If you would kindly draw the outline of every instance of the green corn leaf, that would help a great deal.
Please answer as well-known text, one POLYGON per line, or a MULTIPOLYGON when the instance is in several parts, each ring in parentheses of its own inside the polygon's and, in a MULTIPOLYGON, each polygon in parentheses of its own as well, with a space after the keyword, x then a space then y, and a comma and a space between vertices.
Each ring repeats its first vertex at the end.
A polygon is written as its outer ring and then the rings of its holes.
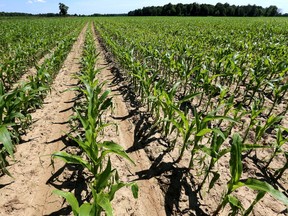
POLYGON ((83 165, 81 166, 88 168, 86 169, 91 170, 91 165, 89 163, 79 156, 69 154, 65 152, 56 152, 52 154, 52 158, 58 158, 69 164, 78 164, 83 165))
POLYGON ((248 216, 250 214, 254 207, 257 202, 259 201, 265 196, 266 192, 262 191, 259 191, 255 199, 251 205, 249 207, 243 214, 243 216, 248 216))
POLYGON ((3 147, 0 151, 0 171, 1 171, 6 174, 12 178, 13 178, 13 177, 10 172, 6 169, 6 165, 7 161, 5 157, 6 157, 5 153, 6 153, 4 148, 3 147))
POLYGON ((10 120, 17 118, 22 119, 26 117, 22 114, 23 113, 17 112, 12 111, 9 115, 9 119, 12 119, 10 120))
POLYGON ((2 80, 0 83, 0 96, 2 96, 6 93, 5 92, 4 86, 2 80))
POLYGON ((91 214, 92 205, 89 203, 85 203, 81 205, 79 211, 79 216, 91 216, 89 215, 93 216, 91 214))
POLYGON ((105 169, 102 173, 98 175, 96 186, 96 191, 101 191, 103 189, 108 186, 108 182, 112 173, 111 170, 111 162, 109 157, 106 168, 105 169))
POLYGON ((134 198, 138 198, 139 188, 137 184, 135 183, 134 182, 131 186, 131 188, 133 195, 134 198))
POLYGON ((277 137, 276 141, 278 141, 276 143, 278 148, 279 148, 284 144, 286 140, 285 141, 282 135, 282 131, 280 126, 277 130, 277 137))
POLYGON ((202 137, 203 136, 206 134, 211 132, 212 130, 213 129, 205 128, 203 129, 196 134, 196 136, 202 137))
POLYGON ((197 131, 199 131, 201 127, 200 120, 198 113, 196 109, 196 108, 193 107, 193 111, 195 118, 196 127, 197 131))
POLYGON ((134 162, 128 155, 123 148, 123 147, 118 144, 114 143, 116 142, 110 141, 105 141, 101 143, 99 143, 99 146, 103 147, 108 150, 105 150, 102 152, 103 156, 104 156, 109 153, 114 153, 119 155, 126 159, 135 165, 137 165, 134 162))
POLYGON ((190 100, 196 96, 202 93, 200 92, 198 92, 193 94, 187 95, 179 101, 179 105, 180 104, 182 103, 190 100))
POLYGON ((234 119, 226 116, 207 116, 202 120, 204 123, 207 122, 214 120, 220 120, 218 119, 222 120, 226 120, 234 123, 238 123, 239 122, 234 119))
POLYGON ((114 198, 115 193, 120 189, 125 186, 128 185, 122 182, 119 182, 119 183, 112 185, 112 186, 109 192, 109 200, 113 200, 114 198))
MULTIPOLYGON (((91 159, 94 156, 98 154, 94 152, 93 153, 93 148, 92 150, 88 142, 87 141, 83 142, 85 141, 82 141, 81 137, 77 137, 77 138, 74 137, 69 134, 68 133, 68 137, 72 140, 76 142, 85 152, 91 159)), ((86 132, 87 134, 87 131, 86 132)))
POLYGON ((276 199, 277 199, 283 203, 284 204, 288 206, 288 199, 284 194, 277 190, 272 187, 269 183, 255 179, 248 178, 246 181, 242 181, 241 183, 242 186, 246 186, 254 190, 256 190, 266 192, 268 193, 276 199))
POLYGON ((14 157, 13 150, 13 144, 11 138, 10 133, 7 128, 6 126, 2 125, 0 127, 0 142, 2 142, 6 150, 10 156, 14 157))
POLYGON ((104 209, 105 212, 107 216, 113 216, 113 211, 112 206, 109 199, 108 195, 102 192, 99 194, 97 194, 97 204, 103 209, 104 209))
POLYGON ((194 125, 195 124, 193 120, 190 124, 188 129, 187 130, 185 134, 185 137, 184 142, 186 146, 188 143, 188 141, 193 131, 195 130, 194 125))
POLYGON ((106 90, 101 96, 99 99, 99 102, 102 103, 103 102, 105 98, 108 98, 106 97, 110 94, 111 90, 106 90))
POLYGON ((224 155, 230 152, 231 150, 231 148, 227 148, 222 150, 218 153, 218 158, 217 156, 218 159, 222 157, 224 155))
POLYGON ((175 119, 172 119, 168 121, 171 121, 172 123, 177 129, 181 134, 184 134, 184 131, 182 125, 180 125, 177 121, 176 123, 175 119))
POLYGON ((51 193, 53 193, 62 197, 66 199, 66 200, 72 208, 72 209, 74 216, 77 216, 79 214, 80 210, 78 202, 76 198, 73 194, 69 192, 65 192, 60 190, 55 190, 51 193))
POLYGON ((187 118, 182 111, 177 108, 178 107, 173 106, 172 107, 179 115, 184 124, 185 125, 183 125, 185 129, 188 129, 189 127, 189 122, 187 118))
POLYGON ((170 90, 169 93, 169 95, 173 95, 177 90, 179 86, 181 83, 182 82, 176 82, 170 90))
POLYGON ((223 140, 224 141, 227 137, 221 130, 217 128, 213 128, 212 131, 216 134, 220 136, 223 140))
POLYGON ((212 157, 212 149, 204 145, 199 145, 198 148, 199 149, 208 155, 212 157))
POLYGON ((109 98, 105 100, 101 105, 100 110, 105 110, 111 106, 112 106, 112 98, 109 98))
POLYGON ((244 151, 253 149, 268 148, 270 149, 272 147, 268 146, 264 146, 259 144, 243 144, 242 147, 242 151, 244 151))
POLYGON ((260 139, 258 138, 262 137, 266 130, 276 123, 280 121, 280 120, 284 118, 284 116, 275 116, 273 115, 269 117, 265 125, 262 127, 258 125, 256 128, 256 131, 257 137, 255 138, 260 139))
POLYGON ((229 195, 228 196, 228 200, 230 204, 239 209, 243 209, 243 207, 241 203, 235 196, 229 195))
POLYGON ((78 109, 77 111, 76 109, 76 115, 77 113, 76 118, 78 118, 80 120, 82 125, 84 129, 87 129, 89 124, 87 119, 84 117, 83 118, 81 114, 78 109))
POLYGON ((232 139, 233 139, 231 144, 230 159, 229 163, 230 165, 230 171, 232 179, 232 184, 236 184, 239 181, 242 174, 242 161, 241 157, 242 149, 242 141, 240 135, 237 133, 233 135, 232 139))
POLYGON ((280 92, 285 91, 288 89, 288 84, 286 84, 280 87, 280 92))

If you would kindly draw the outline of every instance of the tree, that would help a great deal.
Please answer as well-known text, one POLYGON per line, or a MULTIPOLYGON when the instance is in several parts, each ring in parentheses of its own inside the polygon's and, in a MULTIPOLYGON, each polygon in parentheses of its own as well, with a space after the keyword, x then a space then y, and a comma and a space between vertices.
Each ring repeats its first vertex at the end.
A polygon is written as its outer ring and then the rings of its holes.
POLYGON ((277 6, 269 6, 269 8, 266 8, 266 16, 274 16, 278 15, 278 10, 277 6))
POLYGON ((69 7, 62 3, 59 3, 59 10, 60 10, 59 14, 63 16, 67 15, 69 7))
POLYGON ((281 15, 281 11, 275 6, 271 6, 267 8, 263 8, 262 6, 250 5, 242 6, 230 5, 227 3, 223 4, 218 2, 215 6, 210 4, 200 4, 196 3, 190 4, 184 4, 180 3, 175 6, 170 3, 163 6, 158 6, 144 7, 140 9, 135 10, 128 13, 129 16, 252 16, 250 17, 257 16, 276 16, 281 15))

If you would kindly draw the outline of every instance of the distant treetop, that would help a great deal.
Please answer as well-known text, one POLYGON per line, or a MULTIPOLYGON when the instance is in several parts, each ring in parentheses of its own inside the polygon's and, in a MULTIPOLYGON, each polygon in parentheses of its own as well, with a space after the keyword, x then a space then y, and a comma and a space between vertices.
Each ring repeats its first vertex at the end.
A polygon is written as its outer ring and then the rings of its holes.
POLYGON ((135 10, 128 13, 129 16, 242 16, 240 17, 247 16, 251 17, 262 16, 274 16, 281 15, 278 10, 277 6, 270 6, 264 9, 262 6, 250 5, 242 6, 230 5, 227 3, 224 4, 220 3, 215 4, 217 5, 192 3, 193 4, 183 4, 181 3, 174 5, 170 3, 163 6, 158 6, 144 7, 140 9, 135 10))
POLYGON ((65 16, 67 15, 69 7, 62 3, 59 3, 59 10, 60 10, 59 14, 65 16))

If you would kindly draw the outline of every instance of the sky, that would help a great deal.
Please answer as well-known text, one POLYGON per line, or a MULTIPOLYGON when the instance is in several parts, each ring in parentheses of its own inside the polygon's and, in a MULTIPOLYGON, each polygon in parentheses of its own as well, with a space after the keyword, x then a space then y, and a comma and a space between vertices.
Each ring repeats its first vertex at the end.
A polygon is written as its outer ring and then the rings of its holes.
POLYGON ((281 13, 288 13, 288 0, 223 0, 179 0, 145 0, 147 1, 139 0, 124 0, 120 1, 112 0, 0 0, 0 12, 20 12, 36 14, 41 13, 59 13, 59 2, 63 3, 69 7, 68 12, 70 14, 83 14, 88 15, 96 13, 106 14, 119 13, 128 13, 129 11, 141 8, 145 6, 162 6, 169 3, 175 4, 180 3, 186 4, 196 2, 200 4, 205 3, 214 5, 219 2, 222 3, 226 3, 238 5, 251 5, 255 4, 264 7, 268 7, 271 5, 276 5, 280 10, 281 8, 281 13))

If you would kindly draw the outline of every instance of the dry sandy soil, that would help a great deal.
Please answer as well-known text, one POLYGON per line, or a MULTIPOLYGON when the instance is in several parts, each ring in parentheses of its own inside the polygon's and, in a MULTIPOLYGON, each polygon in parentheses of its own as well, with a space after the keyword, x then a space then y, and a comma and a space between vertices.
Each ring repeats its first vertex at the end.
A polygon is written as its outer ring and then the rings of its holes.
MULTIPOLYGON (((67 143, 66 134, 69 130, 68 118, 73 114, 73 108, 75 101, 75 95, 73 91, 64 91, 78 83, 71 76, 80 70, 80 61, 84 43, 86 31, 88 24, 82 31, 62 67, 53 84, 51 93, 45 99, 43 108, 37 110, 32 115, 34 122, 31 126, 29 132, 22 139, 25 141, 19 145, 15 154, 15 163, 13 160, 8 168, 14 177, 2 176, 0 180, 1 191, 0 196, 0 215, 15 215, 20 216, 35 215, 71 215, 71 210, 65 203, 63 199, 51 193, 56 188, 63 189, 82 188, 81 184, 77 185, 82 177, 75 177, 72 168, 65 165, 59 161, 54 164, 55 168, 52 168, 50 155, 54 152, 66 148, 67 143)), ((139 199, 135 200, 132 196, 131 190, 125 188, 119 192, 114 202, 115 215, 165 215, 163 203, 163 197, 160 188, 157 183, 156 179, 152 179, 139 182, 140 192, 139 199)), ((136 171, 149 168, 150 163, 143 150, 130 155, 136 161, 137 167, 127 163, 117 157, 113 163, 119 163, 118 165, 121 175, 130 175, 135 176, 136 171)), ((124 148, 129 148, 133 143, 133 139, 134 127, 129 120, 112 120, 119 124, 119 133, 110 134, 109 139, 117 141, 124 144, 124 148)), ((121 95, 115 92, 114 102, 115 110, 114 117, 120 119, 128 114, 128 111, 121 95)), ((112 81, 113 77, 107 64, 104 59, 101 53, 98 67, 106 67, 99 76, 99 79, 112 81)), ((110 89, 116 89, 119 87, 115 86, 110 89)), ((33 73, 34 69, 31 69, 29 73, 33 73)), ((22 81, 26 79, 24 75, 22 81)), ((130 180, 128 176, 126 180, 130 180)))
MULTIPOLYGON (((195 187, 199 182, 193 178, 197 175, 197 170, 186 171, 185 167, 190 160, 187 155, 180 164, 173 163, 178 152, 164 152, 166 141, 161 138, 157 130, 151 132, 149 122, 149 115, 145 114, 137 104, 130 91, 129 87, 119 70, 111 59, 107 61, 107 56, 95 33, 95 46, 100 53, 96 67, 103 68, 98 75, 99 81, 106 81, 106 87, 112 90, 114 111, 106 114, 105 120, 118 124, 118 131, 112 126, 105 129, 103 139, 115 141, 124 147, 135 162, 136 166, 118 157, 113 156, 112 166, 116 167, 123 181, 137 180, 140 190, 138 199, 134 199, 129 188, 124 188, 119 191, 113 201, 114 214, 119 216, 130 215, 138 216, 191 215, 211 215, 212 210, 216 208, 230 173, 228 173, 221 178, 215 188, 208 194, 204 192, 201 198, 199 193, 195 193, 195 187)), ((8 168, 14 178, 5 175, 0 178, 0 216, 11 215, 19 216, 58 215, 72 215, 71 210, 63 200, 52 193, 55 188, 73 191, 81 197, 85 192, 86 188, 81 183, 84 177, 79 172, 75 172, 73 166, 67 166, 57 160, 54 170, 52 167, 50 154, 56 151, 63 150, 73 151, 74 147, 67 143, 66 134, 69 130, 68 118, 72 115, 76 94, 72 91, 63 91, 78 83, 71 76, 80 70, 80 61, 84 43, 86 29, 92 27, 88 23, 79 36, 53 84, 51 93, 46 98, 42 109, 38 109, 32 116, 34 121, 28 134, 21 138, 25 141, 19 145, 15 154, 15 160, 8 168)), ((268 195, 256 205, 252 215, 287 215, 286 207, 268 195)), ((239 197, 247 207, 255 195, 253 191, 246 189, 238 192, 239 197)), ((228 157, 219 162, 218 170, 227 170, 228 157)), ((259 172, 255 165, 250 165, 249 172, 259 172)), ((228 215, 230 210, 226 207, 219 215, 228 215)), ((282 182, 282 187, 287 190, 287 182, 282 182)))

